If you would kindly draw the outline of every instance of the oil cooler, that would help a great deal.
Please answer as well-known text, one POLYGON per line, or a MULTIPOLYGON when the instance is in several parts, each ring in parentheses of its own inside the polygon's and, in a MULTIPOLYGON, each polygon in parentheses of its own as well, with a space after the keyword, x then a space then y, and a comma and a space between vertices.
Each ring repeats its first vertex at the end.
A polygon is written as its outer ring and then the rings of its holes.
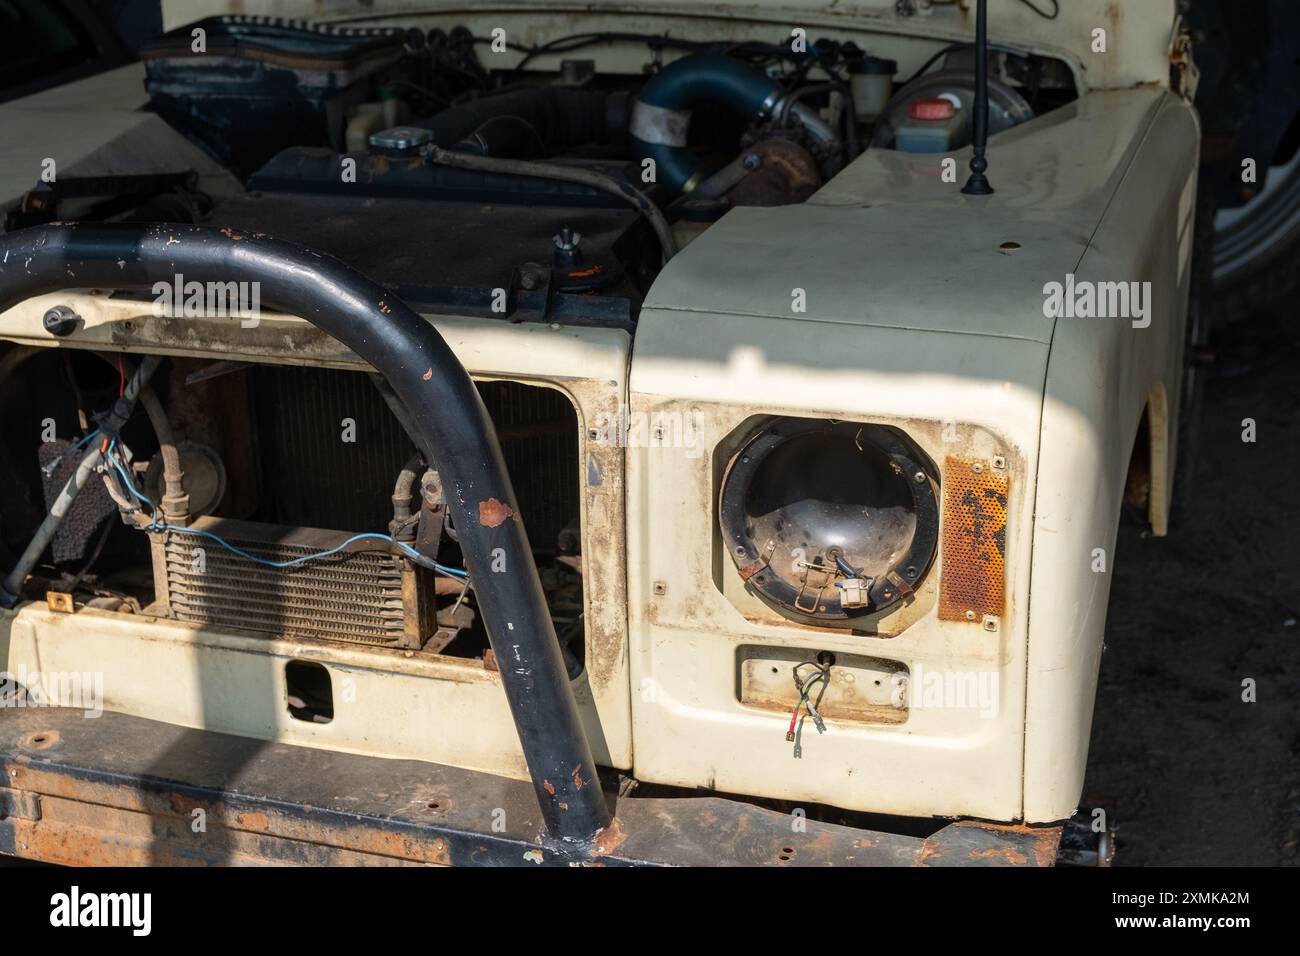
POLYGON ((420 649, 436 632, 434 575, 385 550, 376 550, 374 541, 357 542, 332 556, 289 567, 270 567, 231 552, 206 535, 215 535, 237 549, 260 560, 280 564, 343 546, 352 534, 201 517, 186 531, 155 532, 150 535, 158 612, 180 621, 282 636, 315 638, 361 644, 420 649))

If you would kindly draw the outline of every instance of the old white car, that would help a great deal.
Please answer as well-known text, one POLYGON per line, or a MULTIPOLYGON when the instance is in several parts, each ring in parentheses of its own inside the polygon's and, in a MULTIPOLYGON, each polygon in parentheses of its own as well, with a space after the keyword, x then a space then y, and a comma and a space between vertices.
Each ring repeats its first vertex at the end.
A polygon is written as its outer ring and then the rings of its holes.
POLYGON ((1 105, 0 368, 0 668, 8 675, 0 718, 0 852, 51 862, 579 862, 838 864, 1052 863, 1062 824, 1079 810, 1118 524, 1126 500, 1159 536, 1168 530, 1195 309, 1199 127, 1191 102, 1197 73, 1175 2, 989 0, 985 48, 974 1, 519 2, 498 13, 455 2, 221 3, 175 0, 141 62, 1 105))

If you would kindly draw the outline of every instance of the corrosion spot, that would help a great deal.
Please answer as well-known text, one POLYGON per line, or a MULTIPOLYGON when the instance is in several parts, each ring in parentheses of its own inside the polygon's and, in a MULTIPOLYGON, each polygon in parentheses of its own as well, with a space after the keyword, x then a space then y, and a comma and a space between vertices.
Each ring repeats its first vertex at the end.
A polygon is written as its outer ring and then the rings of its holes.
POLYGON ((423 373, 422 377, 425 382, 429 381, 433 378, 433 373, 431 367, 423 373))
POLYGON ((481 525, 491 528, 495 528, 501 525, 504 521, 513 516, 514 512, 508 505, 495 498, 490 498, 479 503, 479 520, 481 525))
POLYGON ((381 299, 378 303, 378 307, 381 312, 386 315, 391 313, 391 309, 386 302, 386 300, 381 299))
POLYGON ((581 790, 584 783, 581 776, 580 770, 581 770, 580 766, 576 766, 573 770, 572 775, 573 782, 576 790, 581 790))
POLYGON ((233 231, 229 226, 221 230, 221 233, 233 241, 241 241, 244 237, 240 234, 233 231))
POLYGON ((613 818, 609 826, 597 832, 592 841, 592 848, 594 853, 601 856, 610 854, 622 844, 626 838, 617 819, 613 818))
POLYGON ((543 786, 547 793, 553 796, 556 792, 553 784, 551 784, 549 780, 544 780, 543 786))
POLYGON ((235 819, 236 825, 254 831, 264 831, 268 828, 269 822, 265 814, 257 812, 237 813, 235 819))

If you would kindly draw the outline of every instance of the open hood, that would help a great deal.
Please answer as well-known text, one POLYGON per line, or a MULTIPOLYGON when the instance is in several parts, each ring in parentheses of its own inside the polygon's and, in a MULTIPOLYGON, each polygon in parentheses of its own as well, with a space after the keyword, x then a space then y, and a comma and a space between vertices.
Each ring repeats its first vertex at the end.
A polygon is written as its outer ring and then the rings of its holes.
MULTIPOLYGON (((786 34, 796 26, 808 29, 810 41, 827 31, 864 29, 906 36, 965 41, 973 36, 976 0, 713 0, 707 6, 696 2, 574 2, 570 0, 513 0, 497 3, 472 3, 460 0, 163 0, 164 25, 167 30, 212 14, 258 15, 401 25, 419 23, 423 18, 460 14, 463 20, 496 17, 505 28, 517 23, 527 42, 582 31, 588 18, 625 14, 637 29, 700 37, 709 31, 709 22, 743 20, 770 25, 786 34)), ((1148 83, 1167 85, 1176 17, 1175 0, 989 0, 990 36, 994 42, 1014 44, 1070 60, 1087 88, 1116 88, 1148 83)))

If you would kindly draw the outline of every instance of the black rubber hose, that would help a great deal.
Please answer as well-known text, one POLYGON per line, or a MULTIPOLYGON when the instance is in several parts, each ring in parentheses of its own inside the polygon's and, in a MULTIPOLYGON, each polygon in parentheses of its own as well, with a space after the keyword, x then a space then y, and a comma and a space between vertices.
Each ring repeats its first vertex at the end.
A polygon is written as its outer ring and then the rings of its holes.
POLYGON ((501 117, 515 117, 526 122, 550 151, 555 152, 593 143, 618 145, 626 138, 628 102, 627 95, 554 87, 538 87, 483 97, 445 110, 433 116, 410 124, 431 130, 434 144, 448 149, 475 134, 488 121, 501 117))
POLYGON ((175 282, 177 275, 202 282, 258 282, 264 307, 302 317, 340 341, 386 377, 435 455, 432 463, 443 479, 490 642, 501 665, 500 674, 547 830, 560 839, 587 845, 611 820, 599 781, 493 425, 470 377, 435 328, 386 290, 332 257, 281 240, 207 227, 179 225, 67 224, 28 228, 0 237, 0 312, 30 297, 70 287, 149 290, 158 282, 175 282))
POLYGON ((663 262, 667 263, 676 253, 676 243, 671 226, 662 212, 650 199, 629 183, 596 171, 574 166, 475 155, 443 149, 435 145, 423 147, 422 155, 431 163, 481 172, 546 179, 585 185, 625 200, 636 208, 646 217, 660 244, 663 262))

